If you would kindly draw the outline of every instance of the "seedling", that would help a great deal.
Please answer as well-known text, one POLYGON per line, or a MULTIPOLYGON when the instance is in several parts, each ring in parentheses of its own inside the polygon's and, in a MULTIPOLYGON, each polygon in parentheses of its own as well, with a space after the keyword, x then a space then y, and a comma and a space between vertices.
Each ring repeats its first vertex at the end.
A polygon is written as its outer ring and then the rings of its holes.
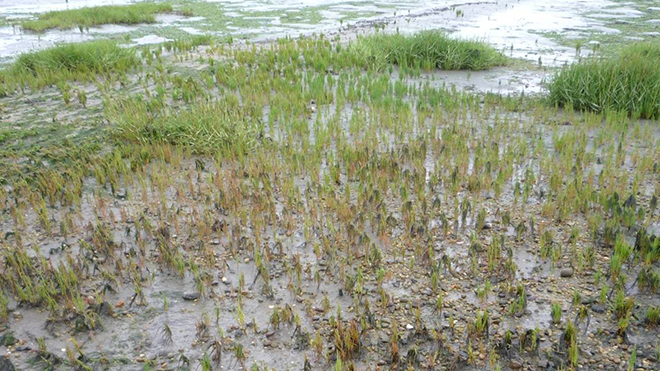
POLYGON ((650 306, 647 310, 645 317, 645 323, 650 327, 655 327, 660 324, 660 308, 654 306, 650 306))
POLYGON ((557 303, 552 303, 551 306, 551 313, 552 319, 554 324, 558 324, 561 322, 562 312, 561 306, 557 303))

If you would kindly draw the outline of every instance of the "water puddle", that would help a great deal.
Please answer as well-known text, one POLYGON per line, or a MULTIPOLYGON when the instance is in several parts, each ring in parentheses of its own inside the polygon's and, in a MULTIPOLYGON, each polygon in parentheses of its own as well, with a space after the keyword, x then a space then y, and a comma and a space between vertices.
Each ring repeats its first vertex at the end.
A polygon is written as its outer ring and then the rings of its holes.
POLYGON ((179 27, 179 29, 184 31, 188 33, 193 35, 197 35, 204 34, 203 32, 195 28, 191 27, 179 27))
POLYGON ((69 0, 65 2, 61 1, 47 0, 30 0, 17 2, 12 0, 0 0, 0 13, 4 15, 12 15, 17 14, 22 15, 27 14, 80 8, 85 7, 107 5, 120 5, 133 3, 129 0, 69 0))
POLYGON ((132 45, 136 46, 137 45, 141 45, 156 44, 171 41, 171 39, 155 35, 151 34, 153 35, 148 35, 140 38, 132 39, 132 45))

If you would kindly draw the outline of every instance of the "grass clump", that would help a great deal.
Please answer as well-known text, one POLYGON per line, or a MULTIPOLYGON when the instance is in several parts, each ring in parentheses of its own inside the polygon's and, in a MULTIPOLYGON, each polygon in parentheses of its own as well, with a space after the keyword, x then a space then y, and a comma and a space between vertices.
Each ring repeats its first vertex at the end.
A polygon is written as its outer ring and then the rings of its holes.
POLYGON ((380 69, 393 64, 401 67, 430 69, 437 68, 444 70, 482 70, 505 63, 506 59, 501 53, 485 43, 477 40, 467 40, 452 38, 439 31, 424 31, 411 35, 378 33, 360 38, 350 46, 358 62, 365 66, 380 69))
POLYGON ((549 98, 552 103, 559 106, 565 106, 580 110, 589 110, 598 112, 613 111, 621 111, 626 112, 635 117, 654 119, 660 117, 660 44, 638 43, 625 48, 617 58, 611 59, 587 59, 561 69, 556 75, 549 85, 549 98))
POLYGON ((152 103, 143 101, 138 97, 119 101, 107 101, 106 106, 106 117, 114 126, 113 131, 117 139, 146 144, 168 143, 185 147, 198 154, 209 154, 224 150, 230 153, 243 153, 254 147, 260 135, 260 126, 259 121, 243 113, 239 107, 225 101, 217 102, 196 102, 189 105, 187 109, 176 110, 156 109, 152 103))
POLYGON ((650 306, 652 307, 649 307, 646 313, 645 320, 646 324, 651 327, 655 327, 659 325, 660 323, 660 308, 654 306, 650 306))
POLYGON ((21 23, 24 29, 40 32, 50 29, 67 29, 75 27, 79 27, 81 31, 85 28, 107 24, 123 24, 156 23, 155 14, 160 13, 168 13, 173 11, 171 4, 163 3, 158 3, 144 2, 127 5, 113 5, 56 11, 47 12, 39 15, 38 19, 32 20, 27 20, 21 23))
POLYGON ((29 87, 33 89, 62 82, 68 80, 88 81, 96 79, 97 75, 113 72, 119 73, 125 72, 138 64, 139 60, 134 49, 120 47, 114 41, 100 40, 83 43, 64 44, 40 51, 23 54, 12 64, 0 71, 0 96, 5 96, 11 93, 19 87, 29 87))
POLYGON ((551 308, 551 312, 552 320, 554 324, 558 324, 561 322, 562 312, 561 306, 557 303, 552 303, 551 308))

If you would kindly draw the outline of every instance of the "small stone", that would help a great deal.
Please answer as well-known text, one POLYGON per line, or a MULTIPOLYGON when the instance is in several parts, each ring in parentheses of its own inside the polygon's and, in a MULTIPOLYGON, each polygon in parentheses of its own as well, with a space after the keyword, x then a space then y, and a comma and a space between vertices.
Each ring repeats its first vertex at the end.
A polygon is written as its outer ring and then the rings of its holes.
POLYGON ((594 297, 586 297, 582 299, 582 304, 587 305, 592 304, 596 302, 596 298, 594 297))
POLYGON ((413 325, 409 324, 407 324, 406 327, 407 330, 411 330, 415 327, 413 325))
POLYGON ((604 313, 605 311, 605 306, 597 303, 598 304, 593 304, 591 307, 592 310, 597 313, 604 313))
POLYGON ((572 277, 574 273, 574 270, 571 268, 563 268, 560 272, 560 277, 567 278, 572 277))
POLYGON ((186 291, 188 292, 184 292, 182 296, 184 300, 191 301, 195 300, 199 298, 199 293, 194 291, 186 291))
POLYGON ((119 301, 115 304, 115 308, 122 308, 125 304, 126 303, 122 300, 120 301, 119 301))

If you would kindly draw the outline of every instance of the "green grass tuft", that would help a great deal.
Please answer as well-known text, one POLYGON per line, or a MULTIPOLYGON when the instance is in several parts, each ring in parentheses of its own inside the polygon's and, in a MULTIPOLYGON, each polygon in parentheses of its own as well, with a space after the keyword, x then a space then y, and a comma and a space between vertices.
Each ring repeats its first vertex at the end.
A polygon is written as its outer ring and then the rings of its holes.
POLYGON ((82 43, 63 44, 52 48, 20 55, 15 62, 0 71, 0 96, 5 96, 11 93, 19 87, 29 87, 34 89, 68 80, 89 81, 95 79, 98 74, 114 72, 118 73, 125 72, 138 64, 139 60, 134 49, 121 47, 111 41, 102 40, 82 43))
POLYGON ((568 107, 579 110, 589 110, 598 112, 613 111, 624 111, 634 117, 655 119, 660 117, 660 44, 640 43, 629 46, 615 59, 588 59, 563 68, 559 71, 549 85, 549 98, 552 104, 568 107))
POLYGON ((155 23, 155 14, 160 13, 168 13, 173 11, 172 5, 165 3, 160 4, 148 2, 127 5, 115 6, 115 5, 92 7, 59 11, 54 11, 43 13, 35 20, 27 20, 20 23, 24 29, 40 32, 50 29, 66 29, 76 27, 81 29, 93 26, 108 24, 124 24, 155 23))
POLYGON ((106 116, 113 126, 113 133, 117 139, 145 144, 159 144, 166 143, 186 147, 194 153, 203 154, 210 154, 222 151, 230 153, 244 153, 254 147, 258 140, 261 131, 259 121, 245 114, 238 106, 225 101, 217 102, 196 102, 188 105, 187 109, 175 110, 164 108, 155 108, 155 105, 140 99, 133 98, 119 101, 106 101, 106 116))
POLYGON ((476 40, 465 40, 452 38, 439 31, 426 31, 407 36, 398 33, 394 34, 379 33, 359 38, 350 47, 357 60, 366 67, 381 69, 389 65, 394 64, 402 67, 430 69, 437 68, 444 70, 483 70, 494 66, 503 65, 506 61, 506 57, 490 46, 483 42, 476 40))

